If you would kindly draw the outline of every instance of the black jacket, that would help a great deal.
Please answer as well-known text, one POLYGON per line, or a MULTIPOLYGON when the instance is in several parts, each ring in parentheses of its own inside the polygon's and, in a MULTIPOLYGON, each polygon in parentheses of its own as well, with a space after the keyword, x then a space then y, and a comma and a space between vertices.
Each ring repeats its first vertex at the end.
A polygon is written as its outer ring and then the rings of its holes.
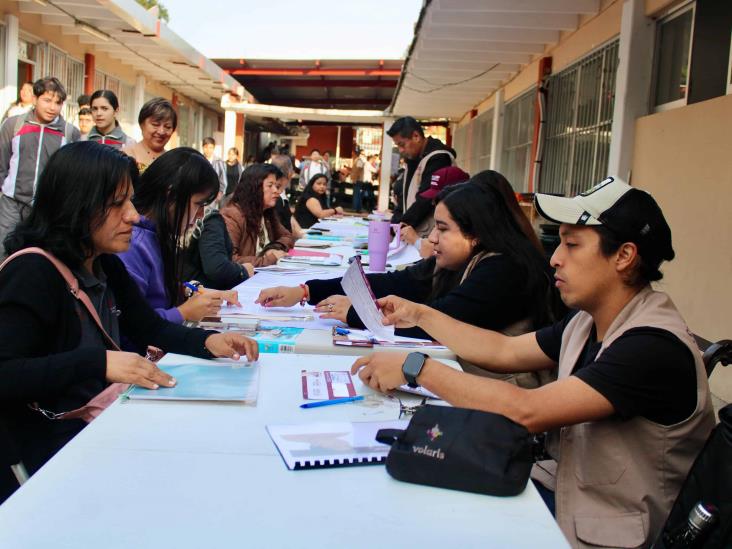
POLYGON ((436 171, 451 165, 451 158, 445 154, 438 154, 434 156, 427 162, 423 171, 415 202, 410 208, 406 209, 407 191, 413 175, 422 158, 437 150, 448 150, 456 157, 456 152, 436 138, 428 137, 424 152, 419 158, 407 161, 407 167, 400 204, 403 214, 400 221, 413 227, 418 227, 423 221, 434 213, 433 200, 421 198, 419 194, 430 188, 432 174, 436 171))
POLYGON ((248 273, 242 264, 232 261, 233 245, 224 220, 218 210, 213 210, 204 218, 200 230, 195 231, 184 256, 183 279, 188 280, 195 280, 200 282, 206 287, 222 290, 227 290, 236 286, 248 278, 248 273))
MULTIPOLYGON (((432 279, 435 263, 434 258, 424 260, 404 270, 386 273, 367 273, 368 280, 374 293, 377 298, 394 295, 419 303, 423 303, 461 321, 487 329, 500 330, 530 315, 531 306, 524 290, 524 277, 512 261, 501 255, 484 258, 478 263, 462 284, 457 285, 462 275, 459 271, 453 274, 455 286, 430 299, 432 290, 432 279)), ((315 304, 331 295, 343 295, 340 278, 326 280, 312 280, 307 282, 310 292, 310 303, 315 304)), ((396 329, 396 334, 402 336, 430 339, 429 335, 419 327, 396 329)), ((347 319, 349 326, 363 328, 363 324, 351 306, 347 319)))
MULTIPOLYGON (((85 404, 106 387, 106 349, 101 347, 78 347, 81 337, 81 324, 76 299, 70 294, 62 277, 46 258, 36 255, 26 255, 15 259, 0 272, 0 412, 7 422, 13 440, 18 444, 25 465, 31 473, 37 469, 84 427, 85 423, 80 419, 50 421, 27 407, 28 402, 38 402, 42 408, 57 412, 73 410, 85 404)), ((213 332, 188 328, 165 321, 147 304, 119 258, 113 255, 102 255, 99 260, 119 311, 120 332, 142 349, 149 344, 167 351, 207 358, 212 356, 205 347, 205 341, 213 332)))

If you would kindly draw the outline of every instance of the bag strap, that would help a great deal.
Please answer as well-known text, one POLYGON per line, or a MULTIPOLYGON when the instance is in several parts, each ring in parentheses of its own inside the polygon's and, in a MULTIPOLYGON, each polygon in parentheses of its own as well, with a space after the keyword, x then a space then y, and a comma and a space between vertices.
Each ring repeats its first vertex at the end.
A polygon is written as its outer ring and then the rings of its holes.
POLYGON ((79 286, 78 281, 69 268, 54 256, 48 252, 38 247, 30 247, 17 251, 0 264, 0 271, 12 260, 23 255, 32 254, 40 255, 49 260, 63 278, 71 294, 82 303, 113 350, 119 351, 120 348, 107 332, 103 326, 98 314, 89 297, 79 286))
POLYGON ((383 444, 392 445, 396 442, 401 439, 406 430, 396 429, 380 429, 377 433, 375 439, 379 442, 383 444))

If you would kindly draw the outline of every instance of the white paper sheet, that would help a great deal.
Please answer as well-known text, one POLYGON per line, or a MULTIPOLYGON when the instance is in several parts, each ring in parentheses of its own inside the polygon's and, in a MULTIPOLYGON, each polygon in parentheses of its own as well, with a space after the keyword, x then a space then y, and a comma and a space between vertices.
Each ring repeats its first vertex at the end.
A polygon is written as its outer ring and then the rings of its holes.
POLYGON ((392 342, 395 340, 394 330, 394 326, 384 326, 382 322, 384 316, 377 306, 372 292, 359 261, 354 261, 347 270, 341 281, 341 285, 345 293, 349 298, 353 307, 368 330, 372 332, 377 338, 392 342))

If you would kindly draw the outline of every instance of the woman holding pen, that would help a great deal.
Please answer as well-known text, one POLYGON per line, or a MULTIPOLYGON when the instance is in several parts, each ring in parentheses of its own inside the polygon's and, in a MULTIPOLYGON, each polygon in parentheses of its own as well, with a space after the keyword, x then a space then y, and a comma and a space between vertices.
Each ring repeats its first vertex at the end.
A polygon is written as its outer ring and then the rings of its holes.
POLYGON ((134 383, 150 389, 175 385, 175 380, 138 354, 118 351, 109 341, 119 344, 122 335, 144 350, 150 344, 167 351, 206 358, 221 357, 257 359, 257 343, 242 336, 188 328, 163 320, 143 299, 117 254, 128 249, 138 215, 131 201, 133 183, 137 177, 135 162, 114 148, 91 142, 76 142, 61 148, 51 157, 37 185, 33 209, 4 242, 10 256, 0 271, 0 405, 12 439, 18 447, 24 464, 32 474, 86 425, 84 419, 48 418, 80 408, 114 383, 134 383), (62 268, 89 298, 89 308, 70 292, 62 268), (12 257, 16 252, 35 247, 41 251, 12 257), (62 265, 58 269, 44 254, 54 256, 62 265), (98 325, 92 314, 92 307, 99 320, 98 325), (110 336, 107 341, 101 328, 110 336))
MULTIPOLYGON (((381 274, 369 273, 367 278, 376 297, 395 295, 428 305, 452 317, 477 326, 512 332, 526 331, 533 326, 543 326, 553 318, 552 298, 553 292, 547 263, 520 229, 498 191, 468 183, 445 188, 438 196, 435 212, 435 227, 428 238, 434 249, 432 256, 404 270, 381 274)), ((342 290, 339 278, 327 280, 310 280, 301 287, 275 287, 262 290, 256 302, 270 306, 292 306, 303 299, 316 306, 316 311, 323 313, 322 318, 335 318, 355 327, 364 326, 342 290)), ((397 329, 397 335, 424 338, 430 337, 420 328, 397 329)))
POLYGON ((119 254, 129 273, 150 305, 165 319, 179 324, 185 321, 197 321, 206 316, 217 315, 224 300, 238 305, 237 292, 223 292, 209 289, 193 292, 186 300, 183 273, 184 236, 204 210, 217 197, 219 181, 214 169, 201 153, 190 148, 182 147, 167 152, 155 161, 143 174, 135 186, 133 202, 140 216, 134 227, 129 250, 119 254))

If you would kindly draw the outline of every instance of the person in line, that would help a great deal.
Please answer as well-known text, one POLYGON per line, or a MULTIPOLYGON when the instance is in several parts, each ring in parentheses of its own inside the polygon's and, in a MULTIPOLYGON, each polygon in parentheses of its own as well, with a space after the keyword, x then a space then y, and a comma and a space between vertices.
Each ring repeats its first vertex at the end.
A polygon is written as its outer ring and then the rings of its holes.
POLYGON ((551 509, 555 507, 558 524, 573 547, 647 547, 658 535, 690 467, 715 423, 703 361, 694 338, 667 294, 653 290, 649 284, 662 278, 660 263, 674 259, 670 229, 657 202, 648 194, 611 176, 592 189, 574 198, 538 194, 534 203, 542 216, 560 224, 560 244, 551 258, 557 287, 566 305, 574 310, 563 321, 515 338, 465 324, 428 307, 391 296, 379 301, 388 323, 398 326, 419 326, 461 356, 496 372, 536 371, 559 367, 558 380, 537 389, 525 389, 455 371, 435 360, 411 357, 407 365, 405 355, 378 353, 358 359, 352 369, 370 387, 386 392, 406 382, 426 387, 453 405, 501 414, 526 427, 532 433, 550 432, 546 449, 556 461, 539 462, 533 472, 551 509))
POLYGON ((293 247, 294 241, 292 234, 283 227, 274 210, 279 194, 277 181, 283 174, 274 164, 254 164, 245 170, 228 204, 221 211, 234 247, 233 260, 240 263, 252 263, 255 267, 273 265, 293 247))
MULTIPOLYGON (((60 81, 54 77, 46 77, 36 81, 33 85, 35 107, 25 114, 8 118, 0 128, 0 180, 2 184, 2 195, 0 195, 0 243, 17 224, 28 215, 39 178, 52 154, 66 144, 80 139, 79 130, 64 120, 60 114, 66 97, 66 92, 60 81)), ((0 251, 0 259, 4 259, 4 254, 0 251)))
POLYGON ((234 190, 244 169, 239 160, 239 152, 236 147, 232 147, 227 151, 226 170, 226 176, 227 184, 225 192, 225 196, 228 197, 234 190))
POLYGON ((82 94, 77 97, 77 104, 79 109, 90 108, 91 106, 91 102, 90 95, 86 94, 82 94))
POLYGON ((322 174, 316 174, 311 178, 306 187, 298 199, 295 209, 295 219, 300 227, 305 229, 309 228, 323 218, 335 215, 342 215, 344 210, 340 207, 330 208, 327 205, 327 190, 328 180, 326 176, 322 174))
POLYGON ((291 158, 287 155, 283 154, 279 154, 271 158, 271 164, 279 168, 282 174, 277 180, 277 184, 279 195, 276 203, 274 207, 277 217, 282 225, 290 232, 295 240, 305 237, 305 232, 293 215, 288 196, 287 191, 295 174, 293 164, 291 158))
MULTIPOLYGON (((374 184, 378 169, 376 162, 378 156, 374 155, 371 155, 366 158, 364 165, 364 170, 362 196, 362 202, 367 212, 369 212, 373 210, 376 204, 374 188, 374 184)), ((376 186, 378 186, 378 182, 376 182, 376 186)))
POLYGON ((169 101, 161 97, 157 97, 150 100, 143 105, 138 116, 138 121, 142 134, 142 140, 137 143, 123 147, 122 151, 135 159, 141 174, 160 156, 165 152, 165 148, 177 127, 177 113, 169 101))
MULTIPOLYGON (((31 474, 87 425, 82 419, 48 419, 40 410, 58 414, 80 408, 114 382, 137 384, 149 389, 175 385, 175 380, 138 354, 113 350, 85 307, 74 297, 61 274, 46 257, 34 253, 16 256, 0 269, 0 401, 9 433, 19 449, 24 465, 31 474)), ((127 249, 138 215, 131 202, 132 184, 138 173, 131 159, 115 149, 90 142, 78 142, 54 152, 40 178, 32 211, 4 241, 8 254, 35 246, 54 256, 70 270, 89 297, 105 330, 118 345, 123 335, 144 349, 150 344, 168 351, 205 358, 246 356, 250 360, 257 359, 257 343, 241 336, 187 328, 164 321, 147 304, 116 254, 127 249)))
POLYGON ((78 120, 78 126, 80 133, 80 140, 84 141, 88 139, 89 134, 94 127, 94 121, 91 109, 87 107, 83 107, 85 108, 80 109, 77 116, 78 120))
POLYGON ((325 175, 328 180, 330 179, 330 170, 329 166, 322 158, 319 149, 316 148, 311 150, 310 156, 308 160, 303 161, 300 168, 299 190, 302 191, 306 186, 314 175, 320 174, 325 175))
POLYGON ((88 135, 88 139, 96 142, 114 147, 118 149, 134 146, 135 140, 127 136, 116 119, 119 114, 119 102, 115 93, 110 90, 96 90, 91 96, 90 100, 91 104, 91 110, 94 120, 95 125, 88 135))
POLYGON ((398 210, 403 212, 398 221, 403 225, 411 226, 421 237, 427 236, 431 230, 434 207, 432 200, 423 198, 419 195, 429 189, 432 176, 438 169, 454 165, 456 154, 454 150, 446 146, 439 140, 432 137, 425 137, 421 124, 412 117, 407 116, 396 120, 386 133, 392 138, 399 151, 407 160, 401 202, 398 206, 398 210))
MULTIPOLYGON (((429 189, 420 194, 422 198, 434 200, 443 189, 451 185, 462 183, 470 180, 470 176, 465 172, 456 166, 449 166, 436 171, 432 176, 429 189)), ((410 225, 403 225, 400 230, 401 236, 401 240, 411 245, 415 245, 419 249, 421 257, 426 258, 432 256, 432 248, 428 238, 421 238, 417 232, 410 225)))
POLYGON ((130 246, 120 256, 130 275, 149 304, 166 320, 179 324, 185 321, 199 321, 202 317, 215 315, 219 312, 223 299, 238 304, 235 292, 225 293, 214 290, 197 291, 186 300, 183 275, 184 236, 202 213, 204 207, 213 202, 218 192, 219 180, 209 162, 198 152, 191 148, 181 147, 167 152, 160 157, 144 172, 135 186, 133 202, 140 215, 134 226, 130 246))
POLYGON ((362 209, 362 205, 363 191, 365 183, 364 179, 365 175, 365 165, 367 161, 364 151, 357 146, 356 145, 351 163, 350 178, 353 190, 352 209, 357 213, 361 213, 362 209))
MULTIPOLYGON (((403 270, 382 274, 370 273, 366 275, 375 296, 382 297, 392 294, 431 306, 449 316, 474 325, 497 330, 517 330, 526 324, 544 326, 551 316, 546 302, 551 282, 544 261, 519 229, 500 195, 493 189, 483 189, 469 183, 448 187, 440 193, 435 213, 436 225, 429 237, 434 249, 433 256, 403 270)), ((364 326, 341 288, 341 278, 328 280, 309 280, 303 287, 275 287, 262 290, 256 302, 274 306, 291 306, 306 298, 326 318, 338 319, 360 329, 364 326)), ((422 328, 396 329, 397 335, 421 338, 430 338, 422 328)))
POLYGON ((220 290, 229 290, 246 280, 254 274, 254 266, 250 263, 241 264, 232 260, 233 250, 233 244, 230 237, 223 217, 218 209, 211 209, 203 219, 197 221, 192 231, 188 245, 185 251, 182 279, 188 281, 197 281, 205 287, 220 290))
POLYGON ((33 107, 33 100, 34 96, 33 87, 33 82, 24 82, 18 92, 18 97, 16 101, 10 105, 10 106, 3 116, 3 121, 8 118, 14 116, 23 115, 30 111, 33 107))
POLYGON ((245 169, 252 165, 256 163, 256 159, 255 155, 249 155, 247 158, 246 162, 244 163, 243 168, 245 169))
POLYGON ((215 155, 215 151, 216 143, 213 137, 205 137, 202 142, 202 151, 204 156, 212 165, 220 181, 220 190, 216 202, 220 201, 224 196, 227 186, 226 165, 224 161, 216 156, 215 155))

